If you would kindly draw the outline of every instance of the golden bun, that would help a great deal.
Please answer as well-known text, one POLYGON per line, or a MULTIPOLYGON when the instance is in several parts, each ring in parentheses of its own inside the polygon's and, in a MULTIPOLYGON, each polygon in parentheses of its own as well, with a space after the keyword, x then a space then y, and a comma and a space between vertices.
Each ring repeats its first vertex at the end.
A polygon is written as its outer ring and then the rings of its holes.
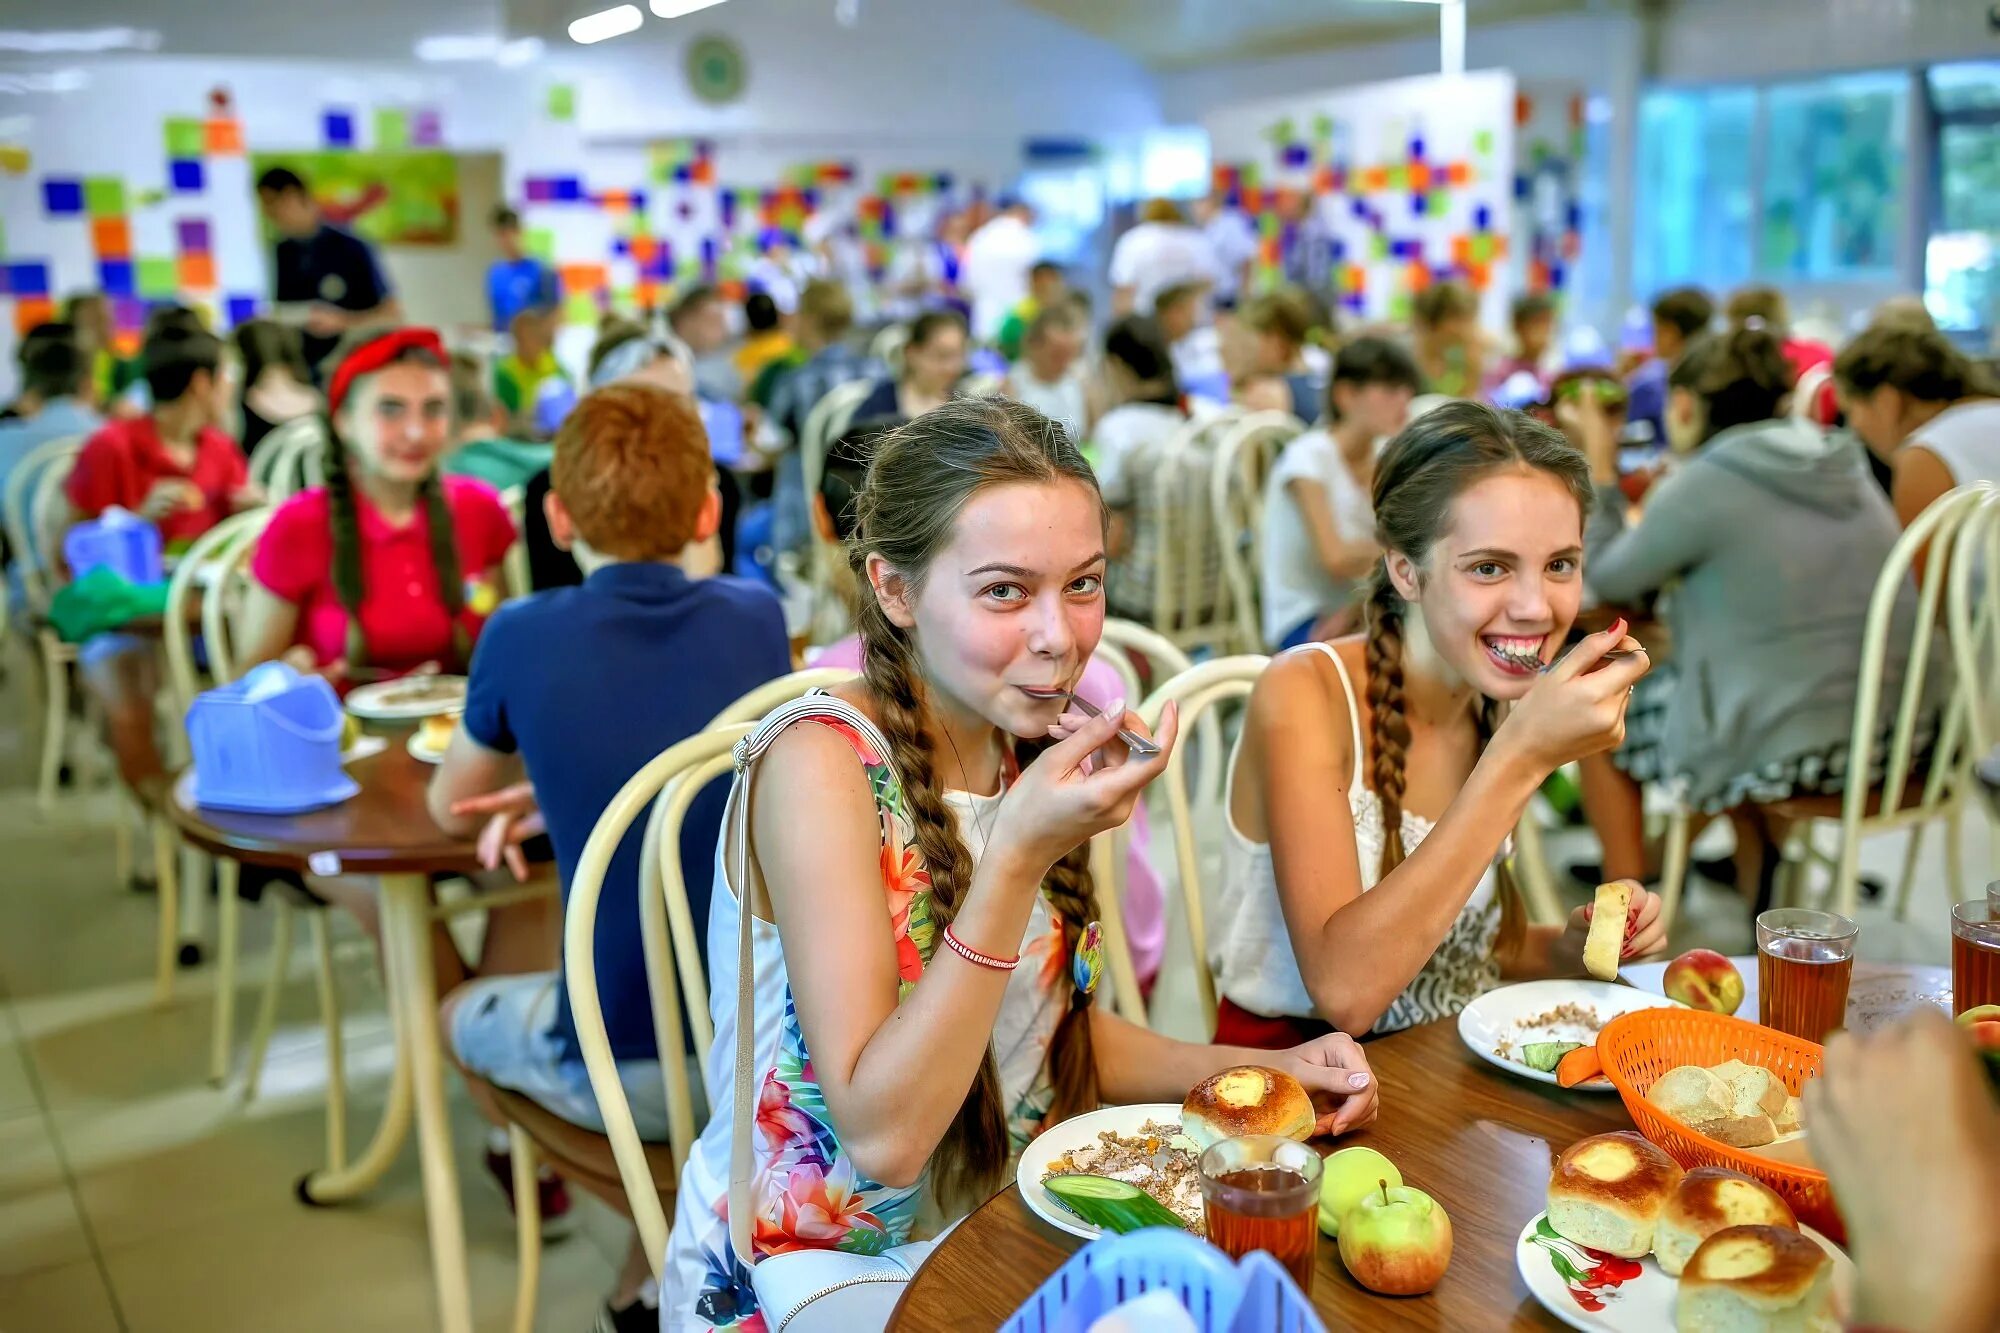
POLYGON ((1655 1230, 1654 1251, 1661 1269, 1670 1276, 1679 1276, 1700 1244, 1715 1232, 1736 1226, 1765 1225, 1798 1230, 1797 1218, 1788 1203, 1766 1184, 1747 1175, 1724 1168, 1705 1166, 1688 1171, 1661 1213, 1655 1230))
POLYGON ((1626 1258, 1640 1258, 1652 1250, 1657 1219, 1682 1180, 1683 1169, 1661 1149, 1634 1131, 1617 1131, 1579 1140, 1557 1158, 1548 1188, 1548 1220, 1555 1232, 1581 1245, 1626 1258))
POLYGON ((1263 1066, 1240 1066, 1222 1070, 1191 1089, 1182 1108, 1182 1129, 1203 1149, 1225 1138, 1256 1134, 1273 1135, 1303 1141, 1311 1136, 1317 1120, 1310 1098, 1300 1083, 1289 1074, 1263 1066))
POLYGON ((1695 1251, 1682 1274, 1676 1308, 1677 1333, 1735 1333, 1736 1329, 1761 1333, 1812 1333, 1830 1327, 1832 1259, 1820 1245, 1797 1231, 1766 1225, 1728 1227, 1709 1236, 1695 1251))
POLYGON ((458 715, 454 713, 442 713, 424 717, 419 724, 419 733, 423 745, 428 748, 441 751, 448 746, 458 723, 458 715))

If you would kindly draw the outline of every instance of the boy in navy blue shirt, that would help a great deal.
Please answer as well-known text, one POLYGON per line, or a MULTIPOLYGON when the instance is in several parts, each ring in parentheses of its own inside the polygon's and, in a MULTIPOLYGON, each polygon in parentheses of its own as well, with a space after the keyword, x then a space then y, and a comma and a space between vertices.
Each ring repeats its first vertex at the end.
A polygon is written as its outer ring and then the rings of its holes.
MULTIPOLYGON (((764 586, 732 577, 690 578, 677 562, 684 551, 715 535, 720 509, 709 448, 692 398, 629 381, 592 392, 567 417, 556 438, 546 510, 553 536, 574 553, 586 576, 581 586, 555 589, 503 606, 486 625, 472 661, 465 713, 430 788, 430 810, 443 828, 464 837, 480 830, 483 858, 526 873, 518 843, 544 827, 552 840, 566 897, 579 856, 605 805, 634 773, 663 750, 700 731, 738 696, 791 670, 789 645, 779 602, 764 586)), ((440 1018, 459 1064, 490 1083, 522 1093, 571 1122, 601 1132, 603 1125, 580 1053, 563 975, 559 972, 476 978, 446 997, 440 1018)), ((668 1127, 639 923, 640 827, 633 827, 611 861, 595 923, 597 984, 611 1047, 642 1138, 666 1140, 668 1127)), ((705 937, 712 870, 727 784, 713 783, 689 811, 680 843, 698 939, 705 937)), ((651 1271, 636 1236, 618 1292, 605 1313, 610 1327, 646 1324, 642 1290, 651 1271)))

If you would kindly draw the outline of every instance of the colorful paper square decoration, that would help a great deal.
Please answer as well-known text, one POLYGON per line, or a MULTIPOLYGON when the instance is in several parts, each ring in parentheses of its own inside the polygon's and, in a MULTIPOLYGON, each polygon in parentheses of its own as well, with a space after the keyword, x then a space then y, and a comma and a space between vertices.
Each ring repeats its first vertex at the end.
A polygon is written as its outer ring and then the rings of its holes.
POLYGON ((244 143, 241 123, 233 119, 218 118, 209 120, 204 124, 204 146, 207 154, 214 156, 236 156, 244 153, 244 143))
POLYGON ((257 316, 260 303, 259 298, 253 295, 233 294, 227 298, 226 309, 229 322, 232 327, 250 320, 257 316))
POLYGON ((129 221, 123 217, 94 218, 91 224, 93 252, 101 259, 124 259, 130 257, 132 251, 129 221))
POLYGON ((179 286, 185 289, 208 290, 215 288, 217 284, 216 264, 213 255, 206 253, 184 253, 179 258, 177 268, 179 286))
POLYGON ((135 271, 132 262, 126 259, 102 260, 98 263, 99 285, 107 295, 115 297, 132 295, 135 289, 135 271))
POLYGON ((400 108, 386 107, 375 110, 375 148, 380 151, 400 151, 409 145, 409 130, 407 113, 400 108))
POLYGON ((55 318, 56 310, 53 301, 46 297, 33 297, 24 299, 17 299, 14 304, 15 328, 17 337, 24 336, 38 325, 50 322, 55 318))
POLYGON ((206 254, 212 251, 209 222, 204 218, 184 218, 177 221, 176 226, 178 245, 181 252, 206 254))
POLYGON ((412 118, 410 137, 412 145, 426 147, 440 147, 443 142, 441 113, 435 106, 417 109, 412 118))
POLYGON ((191 158, 201 156, 206 150, 206 137, 203 122, 191 117, 171 117, 164 122, 166 154, 169 158, 191 158))
POLYGON ((549 119, 557 121, 572 121, 575 116, 575 90, 572 84, 554 84, 548 89, 547 108, 549 119))
POLYGON ((324 142, 330 147, 352 147, 354 143, 354 119, 351 112, 330 110, 324 113, 322 120, 324 142))
POLYGON ((82 182, 75 180, 46 179, 43 183, 43 194, 45 211, 52 216, 76 215, 84 211, 84 190, 82 182))
POLYGON ((523 237, 523 248, 525 253, 546 263, 553 261, 555 249, 553 230, 549 228, 530 228, 525 231, 523 237))
POLYGON ((178 295, 180 283, 176 260, 172 257, 146 257, 138 260, 137 268, 139 293, 143 298, 161 300, 172 299, 178 295))
POLYGON ((205 187, 204 163, 198 159, 178 159, 169 163, 169 179, 172 190, 177 193, 200 193, 205 187))
POLYGON ((40 296, 46 296, 51 292, 47 265, 42 263, 22 262, 6 265, 6 290, 16 298, 40 296))
POLYGON ((87 179, 84 186, 87 210, 93 218, 105 218, 123 215, 127 210, 125 185, 121 179, 113 177, 101 177, 87 179))

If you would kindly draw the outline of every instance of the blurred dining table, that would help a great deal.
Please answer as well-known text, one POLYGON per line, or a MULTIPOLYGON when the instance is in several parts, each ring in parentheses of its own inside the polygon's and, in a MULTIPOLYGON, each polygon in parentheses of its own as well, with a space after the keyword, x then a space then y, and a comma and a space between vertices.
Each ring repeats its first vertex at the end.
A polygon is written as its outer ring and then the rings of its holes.
MULTIPOLYGON (((1365 1049, 1381 1090, 1377 1122, 1322 1149, 1362 1144, 1382 1151, 1397 1165, 1406 1183, 1433 1196, 1452 1221, 1453 1245, 1449 1270, 1427 1295, 1395 1299, 1368 1292, 1349 1276, 1331 1240, 1318 1241, 1311 1299, 1329 1329, 1544 1330, 1565 1327, 1531 1295, 1516 1266, 1517 1242, 1524 1226, 1544 1209, 1553 1158, 1578 1139, 1634 1126, 1616 1093, 1562 1090, 1505 1072, 1475 1055, 1448 1018, 1370 1041, 1365 1049)), ((901 1333, 999 1327, 1085 1242, 1035 1217, 1012 1184, 965 1218, 924 1262, 903 1296, 888 1327, 901 1333)), ((1924 1005, 1949 1004, 1949 969, 1892 963, 1857 963, 1849 1015, 1855 1028, 1874 1026, 1924 1005)), ((1624 980, 1657 993, 1662 963, 1624 969, 1624 980)), ((1736 960, 1748 980, 1755 981, 1755 959, 1736 960)), ((1755 1018, 1754 990, 1738 1013, 1755 1018)))
MULTIPOLYGON (((214 856, 304 875, 360 875, 376 877, 380 886, 383 967, 396 1051, 391 1085, 381 1119, 368 1146, 351 1162, 333 1161, 297 1182, 299 1199, 314 1206, 354 1200, 377 1184, 401 1151, 414 1109, 438 1310, 437 1327, 449 1333, 471 1333, 471 1312, 462 1218, 445 1092, 445 1058, 437 1017, 439 998, 431 948, 432 925, 443 917, 430 891, 433 874, 470 874, 479 869, 473 842, 449 836, 430 817, 425 796, 433 766, 410 754, 407 731, 395 731, 346 766, 360 790, 340 803, 296 814, 256 814, 199 807, 194 800, 193 770, 180 774, 170 815, 184 839, 214 856)), ((543 888, 479 896, 475 905, 488 908, 549 891, 543 888)))

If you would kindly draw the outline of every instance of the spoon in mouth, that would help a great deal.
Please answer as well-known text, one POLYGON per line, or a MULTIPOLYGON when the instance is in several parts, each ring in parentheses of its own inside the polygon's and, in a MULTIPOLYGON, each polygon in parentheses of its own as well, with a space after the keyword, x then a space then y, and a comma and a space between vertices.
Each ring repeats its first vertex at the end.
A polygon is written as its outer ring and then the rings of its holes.
MULTIPOLYGON (((1538 655, 1497 649, 1495 653, 1520 668, 1544 674, 1554 669, 1563 658, 1550 662, 1542 662, 1538 655)), ((1599 659, 1600 664, 1615 662, 1639 655, 1639 650, 1614 649, 1607 652, 1599 659)))
MULTIPOLYGON (((1144 760, 1156 757, 1162 751, 1156 742, 1122 726, 1117 733, 1134 757, 1144 760)), ((1073 693, 1068 696, 1069 705, 1090 718, 1101 717, 1101 711, 1080 696, 1073 693)))

